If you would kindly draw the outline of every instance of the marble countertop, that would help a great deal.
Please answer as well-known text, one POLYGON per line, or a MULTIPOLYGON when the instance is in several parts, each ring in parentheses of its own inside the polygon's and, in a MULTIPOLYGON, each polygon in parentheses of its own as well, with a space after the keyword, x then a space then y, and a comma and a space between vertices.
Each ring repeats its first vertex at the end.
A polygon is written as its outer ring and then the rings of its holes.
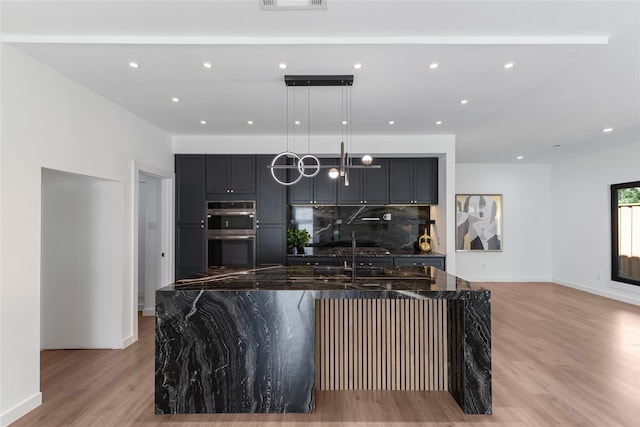
POLYGON ((356 278, 352 281, 351 270, 336 266, 282 266, 278 265, 251 269, 220 268, 197 277, 181 280, 158 291, 197 290, 235 290, 239 291, 252 290, 312 290, 329 291, 333 290, 382 291, 475 291, 468 282, 434 267, 424 266, 390 267, 364 267, 356 268, 356 278))

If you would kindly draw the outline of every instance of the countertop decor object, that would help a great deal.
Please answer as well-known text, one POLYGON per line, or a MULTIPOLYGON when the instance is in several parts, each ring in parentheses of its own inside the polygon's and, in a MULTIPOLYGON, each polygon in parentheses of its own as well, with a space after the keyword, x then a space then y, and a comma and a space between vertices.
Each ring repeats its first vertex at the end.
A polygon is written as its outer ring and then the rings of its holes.
POLYGON ((490 291, 474 288, 466 281, 432 267, 358 267, 353 278, 351 269, 340 266, 273 266, 246 270, 221 268, 165 287, 156 292, 155 414, 205 413, 308 413, 315 410, 315 389, 350 389, 425 390, 450 393, 466 414, 492 414, 490 291), (353 366, 363 366, 365 370, 350 371, 353 366), (343 381, 339 378, 351 378, 355 381, 343 381), (351 361, 336 364, 335 360, 351 361))
POLYGON ((294 248, 296 249, 296 253, 300 255, 304 255, 305 251, 304 249, 309 243, 311 239, 311 235, 307 231, 306 229, 297 229, 290 226, 287 230, 287 247, 290 252, 294 248))
POLYGON ((421 253, 426 254, 430 254, 432 250, 431 239, 432 238, 428 235, 426 230, 425 230, 423 235, 419 237, 418 242, 419 249, 421 253))

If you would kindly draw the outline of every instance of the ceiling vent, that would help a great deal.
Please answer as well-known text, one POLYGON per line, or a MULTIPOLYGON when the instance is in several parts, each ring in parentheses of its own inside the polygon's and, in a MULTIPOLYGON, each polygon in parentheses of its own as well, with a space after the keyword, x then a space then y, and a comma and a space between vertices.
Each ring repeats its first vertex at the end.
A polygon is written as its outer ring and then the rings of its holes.
POLYGON ((327 0, 260 0, 261 8, 264 10, 321 10, 327 8, 327 0))

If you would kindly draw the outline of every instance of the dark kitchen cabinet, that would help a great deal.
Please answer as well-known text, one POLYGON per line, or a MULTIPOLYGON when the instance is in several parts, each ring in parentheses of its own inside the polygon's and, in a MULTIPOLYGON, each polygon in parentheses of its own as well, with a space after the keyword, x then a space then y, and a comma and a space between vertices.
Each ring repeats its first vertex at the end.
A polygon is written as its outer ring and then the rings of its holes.
POLYGON ((258 224, 263 223, 278 223, 282 224, 286 223, 286 207, 287 199, 286 186, 280 184, 274 180, 268 167, 271 163, 273 156, 270 155, 266 156, 258 156, 257 159, 257 211, 257 218, 258 224))
POLYGON ((176 184, 176 222, 184 224, 204 224, 205 198, 205 156, 201 155, 175 155, 175 162, 176 184))
POLYGON ((205 267, 205 256, 204 241, 205 231, 204 227, 205 211, 205 155, 175 155, 176 190, 175 269, 176 279, 185 278, 204 271, 205 267))
POLYGON ((279 184, 274 180, 268 167, 273 159, 274 155, 257 156, 257 202, 256 211, 257 221, 256 250, 257 264, 284 264, 286 252, 286 226, 287 220, 286 199, 287 195, 286 186, 279 184))
POLYGON ((205 261, 205 229, 199 224, 180 224, 176 226, 175 234, 176 244, 176 268, 175 275, 177 280, 195 275, 206 270, 205 261))
POLYGON ((238 194, 243 195, 256 193, 256 181, 255 177, 256 161, 255 156, 249 155, 206 155, 206 193, 214 195, 225 194, 223 195, 238 194))
POLYGON ((437 204, 438 200, 438 158, 391 158, 389 162, 389 203, 396 204, 437 204))
MULTIPOLYGON (((363 267, 371 266, 384 267, 392 267, 394 263, 394 258, 391 256, 369 257, 365 256, 356 256, 355 258, 356 268, 356 272, 358 266, 363 267)), ((349 265, 351 265, 352 258, 348 257, 340 257, 340 264, 344 265, 344 261, 349 265)))
POLYGON ((445 271, 445 256, 431 255, 431 256, 400 257, 396 256, 394 262, 396 266, 433 266, 441 270, 445 271))
POLYGON ((298 265, 321 266, 338 266, 338 258, 334 257, 310 256, 300 256, 295 255, 287 257, 287 265, 298 265))
MULTIPOLYGON (((337 202, 337 182, 342 179, 333 179, 328 176, 328 168, 322 168, 318 174, 312 178, 303 177, 299 182, 293 185, 289 186, 289 204, 300 204, 307 205, 311 204, 326 205, 335 205, 337 202)), ((320 159, 322 165, 336 165, 338 161, 337 159, 320 159)), ((297 170, 291 173, 296 174, 297 170)))
POLYGON ((286 224, 260 224, 257 230, 256 239, 256 250, 257 264, 285 264, 286 232, 286 224))
POLYGON ((349 169, 349 186, 344 186, 344 181, 341 180, 338 186, 338 204, 374 204, 381 205, 389 203, 389 178, 388 159, 380 159, 373 163, 382 166, 379 168, 369 168, 365 169, 361 168, 353 169, 349 169))

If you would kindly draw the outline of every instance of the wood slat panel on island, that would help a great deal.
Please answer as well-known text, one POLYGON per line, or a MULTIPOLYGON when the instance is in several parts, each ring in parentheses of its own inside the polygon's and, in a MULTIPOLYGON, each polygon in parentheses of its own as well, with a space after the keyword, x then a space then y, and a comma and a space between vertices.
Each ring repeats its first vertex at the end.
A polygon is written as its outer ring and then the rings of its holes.
POLYGON ((317 356, 316 385, 319 390, 448 390, 447 351, 447 301, 426 299, 413 300, 329 299, 315 300, 316 318, 316 350, 317 356), (333 336, 334 340, 326 339, 333 336))

